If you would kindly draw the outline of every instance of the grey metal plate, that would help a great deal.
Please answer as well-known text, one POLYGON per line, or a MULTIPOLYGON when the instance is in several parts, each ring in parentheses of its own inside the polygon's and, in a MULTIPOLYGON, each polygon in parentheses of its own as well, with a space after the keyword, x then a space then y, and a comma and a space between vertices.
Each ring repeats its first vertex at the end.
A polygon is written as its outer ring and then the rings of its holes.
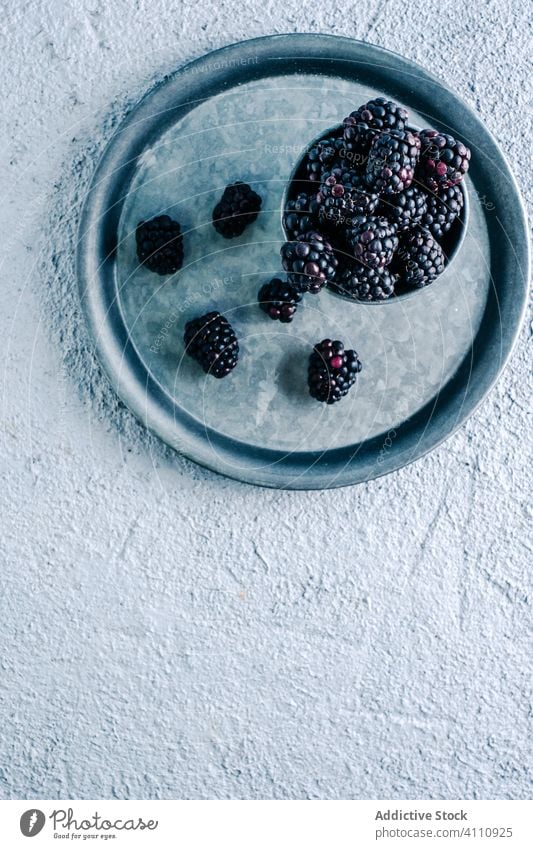
POLYGON ((525 305, 528 275, 527 230, 519 194, 506 162, 491 136, 471 110, 424 70, 398 56, 366 44, 331 36, 288 34, 236 44, 191 63, 149 93, 123 123, 99 164, 81 221, 79 271, 81 297, 100 358, 120 396, 149 428, 178 450, 214 470, 251 483, 288 488, 323 488, 356 483, 401 467, 440 443, 470 414, 497 378, 516 338, 525 305), (412 297, 378 305, 350 303, 327 292, 307 297, 291 326, 279 326, 256 307, 258 286, 280 271, 279 246, 284 241, 280 211, 285 187, 305 144, 369 97, 381 93, 407 106, 413 125, 443 127, 473 148, 470 176, 465 182, 469 211, 465 239, 441 279, 412 297), (237 330, 242 353, 238 367, 222 382, 206 376, 183 351, 184 322, 215 307, 225 314, 237 330), (329 335, 356 349, 365 366, 356 386, 341 403, 328 407, 310 399, 306 387, 307 357, 312 344, 329 335), (185 233, 185 265, 174 277, 162 278, 137 265, 134 230, 140 219, 165 212, 177 217, 185 233), (238 179, 250 182, 263 198, 263 212, 238 240, 226 241, 211 225, 211 212, 225 185, 238 179))

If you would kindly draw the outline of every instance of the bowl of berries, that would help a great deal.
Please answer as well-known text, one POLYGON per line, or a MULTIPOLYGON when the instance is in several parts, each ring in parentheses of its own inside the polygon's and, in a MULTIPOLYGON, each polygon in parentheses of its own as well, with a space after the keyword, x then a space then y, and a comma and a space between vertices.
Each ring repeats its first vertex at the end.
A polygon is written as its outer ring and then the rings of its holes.
POLYGON ((471 157, 470 149, 449 134, 430 129, 418 129, 408 124, 408 110, 384 97, 375 97, 351 112, 340 125, 328 129, 312 141, 295 166, 283 198, 282 224, 288 240, 282 248, 283 266, 293 287, 300 295, 317 292, 324 286, 344 298, 365 303, 385 303, 410 296, 436 281, 458 254, 468 225, 468 197, 463 180, 468 170, 471 157))

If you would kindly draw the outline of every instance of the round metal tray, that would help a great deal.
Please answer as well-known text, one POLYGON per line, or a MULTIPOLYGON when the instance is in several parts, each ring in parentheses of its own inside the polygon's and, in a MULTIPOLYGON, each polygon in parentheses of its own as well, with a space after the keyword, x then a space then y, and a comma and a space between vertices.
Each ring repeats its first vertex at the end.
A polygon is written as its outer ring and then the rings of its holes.
POLYGON ((81 221, 78 263, 81 300, 100 359, 121 398, 145 424, 171 446, 209 468, 244 481, 268 486, 301 489, 336 487, 371 479, 413 461, 440 443, 468 417, 494 384, 510 353, 524 313, 528 280, 527 226, 519 193, 503 154, 480 120, 462 101, 425 70, 388 51, 349 39, 319 35, 282 35, 235 44, 190 63, 154 88, 128 116, 106 149, 93 180, 81 221), (256 305, 259 285, 280 272, 279 247, 284 240, 280 212, 285 187, 307 142, 369 98, 382 94, 407 106, 413 125, 438 127, 459 137, 472 149, 472 165, 464 185, 469 201, 468 225, 459 251, 436 285, 380 310, 334 297, 328 290, 306 299, 291 326, 272 322, 256 305), (222 382, 205 375, 184 351, 183 330, 186 320, 215 308, 226 314, 238 333, 241 350, 239 366, 222 382), (311 345, 325 337, 338 338, 357 350, 364 366, 357 384, 338 405, 319 405, 306 391, 306 368, 311 345), (134 230, 139 220, 166 212, 179 220, 184 231, 185 265, 172 277, 160 277, 137 265, 134 230), (249 182, 263 197, 262 213, 240 238, 224 241, 211 225, 211 212, 225 185, 239 179, 249 182))

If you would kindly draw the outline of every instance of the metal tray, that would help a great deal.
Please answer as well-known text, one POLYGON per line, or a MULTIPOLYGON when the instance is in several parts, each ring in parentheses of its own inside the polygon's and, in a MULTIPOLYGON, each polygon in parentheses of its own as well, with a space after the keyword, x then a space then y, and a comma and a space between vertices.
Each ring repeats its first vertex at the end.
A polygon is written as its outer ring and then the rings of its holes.
POLYGON ((402 467, 438 445, 468 417, 494 384, 512 349, 525 309, 529 262, 525 214, 515 181, 497 144, 474 113, 430 73, 403 58, 374 46, 335 36, 292 34, 251 40, 216 51, 181 68, 147 94, 121 125, 99 163, 81 220, 78 262, 81 300, 100 359, 119 395, 142 422, 176 450, 216 471, 250 483, 294 489, 328 488, 361 482, 402 467), (441 128, 461 138, 472 150, 472 165, 464 187, 468 197, 469 217, 462 245, 439 281, 413 297, 377 306, 344 301, 327 291, 308 297, 291 325, 278 325, 256 307, 259 285, 280 271, 279 248, 284 239, 280 212, 286 185, 307 142, 370 97, 382 94, 407 106, 412 124, 441 128), (183 351, 184 322, 215 307, 226 314, 238 333, 242 355, 237 369, 223 381, 207 377, 183 351), (338 338, 357 350, 364 366, 356 386, 338 405, 320 405, 306 393, 306 367, 311 345, 325 337, 338 338), (139 268, 135 254, 135 227, 139 220, 166 211, 182 223, 186 255, 184 267, 169 279, 139 268), (225 185, 240 178, 248 182, 263 196, 263 212, 241 237, 227 242, 211 226, 211 212, 225 185))

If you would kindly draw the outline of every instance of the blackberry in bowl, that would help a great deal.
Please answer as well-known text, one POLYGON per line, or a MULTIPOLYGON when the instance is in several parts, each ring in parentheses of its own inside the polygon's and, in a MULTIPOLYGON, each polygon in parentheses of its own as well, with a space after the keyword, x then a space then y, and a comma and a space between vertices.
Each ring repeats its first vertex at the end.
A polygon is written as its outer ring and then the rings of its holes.
POLYGON ((293 284, 302 291, 318 292, 323 286, 335 295, 360 303, 392 303, 410 296, 438 280, 443 271, 454 261, 463 242, 469 218, 468 194, 463 179, 468 169, 471 151, 453 137, 411 125, 404 107, 382 98, 375 98, 351 113, 342 125, 326 128, 306 145, 306 151, 296 163, 286 185, 282 203, 282 228, 289 243, 282 248, 283 266, 293 284), (294 242, 305 239, 305 230, 321 234, 328 247, 320 253, 323 274, 307 282, 294 242), (417 244, 424 255, 419 268, 412 265, 417 259, 417 244), (407 264, 399 255, 409 253, 407 264), (332 254, 338 261, 336 269, 332 254))
POLYGON ((374 213, 379 203, 379 196, 369 189, 363 176, 350 166, 341 161, 332 165, 329 171, 323 172, 319 190, 316 196, 319 222, 325 229, 342 230, 348 229, 354 216, 374 213))
POLYGON ((359 147, 367 153, 375 136, 390 130, 404 131, 408 118, 407 110, 397 104, 382 97, 378 97, 371 100, 361 106, 346 117, 343 122, 343 139, 354 147, 359 147))
POLYGON ((387 268, 377 269, 354 261, 344 267, 330 287, 335 293, 354 300, 372 302, 387 300, 395 294, 398 277, 387 268))
POLYGON ((312 230, 316 227, 318 220, 318 213, 319 207, 316 198, 316 193, 299 192, 297 196, 287 201, 287 205, 284 213, 283 224, 285 230, 290 239, 295 239, 304 233, 312 230))
POLYGON ((399 241, 396 224, 383 217, 376 216, 358 215, 353 218, 351 226, 346 232, 345 239, 349 254, 355 260, 371 268, 381 269, 390 264, 398 247, 399 241))
POLYGON ((371 190, 381 195, 390 196, 407 190, 413 181, 420 154, 421 143, 417 134, 408 130, 392 130, 376 135, 370 147, 365 175, 366 183, 371 190))
POLYGON ((300 293, 307 293, 316 294, 329 282, 334 280, 338 264, 338 260, 331 245, 322 234, 316 231, 309 231, 285 243, 280 250, 283 268, 287 273, 288 282, 300 293))
POLYGON ((467 147, 450 135, 432 130, 422 130, 419 135, 421 145, 419 170, 421 179, 433 192, 459 184, 463 179, 469 168, 471 153, 467 147))

